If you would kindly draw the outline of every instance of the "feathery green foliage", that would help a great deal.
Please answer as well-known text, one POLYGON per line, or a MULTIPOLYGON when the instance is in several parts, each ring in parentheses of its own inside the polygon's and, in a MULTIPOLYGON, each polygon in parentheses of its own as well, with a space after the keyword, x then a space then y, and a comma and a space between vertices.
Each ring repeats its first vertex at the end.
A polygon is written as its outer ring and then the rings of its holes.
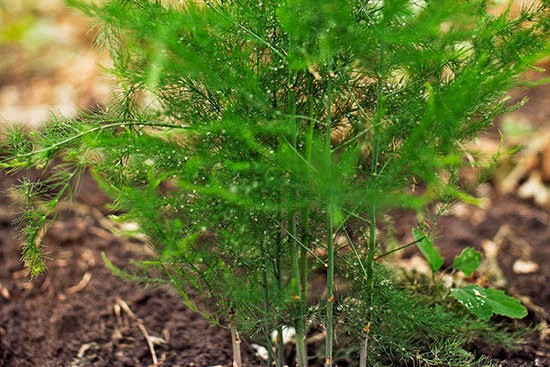
MULTIPOLYGON (((33 182, 21 185, 28 202, 23 256, 32 275, 45 271, 38 234, 53 216, 56 202, 64 197, 79 167, 89 167, 128 221, 138 222, 158 257, 143 264, 139 277, 155 270, 177 287, 187 305, 222 326, 229 322, 273 348, 270 334, 288 324, 297 329, 298 364, 308 365, 305 342, 311 309, 306 302, 324 304, 320 323, 326 330, 325 366, 334 365, 333 340, 340 329, 361 331, 369 322, 376 337, 367 345, 370 362, 403 364, 419 355, 433 365, 443 363, 437 345, 419 341, 415 326, 403 327, 405 344, 383 342, 390 331, 384 328, 388 315, 369 311, 374 304, 402 305, 400 316, 410 305, 404 295, 385 293, 383 273, 373 262, 383 252, 376 235, 377 219, 391 208, 407 208, 422 211, 435 200, 451 201, 463 195, 457 187, 457 170, 464 165, 459 144, 487 128, 496 116, 514 108, 504 94, 515 84, 520 73, 548 51, 548 0, 524 9, 516 19, 507 14, 489 15, 487 1, 334 0, 260 0, 183 1, 166 5, 159 1, 123 0, 97 2, 67 1, 96 19, 97 44, 109 50, 120 86, 109 109, 75 119, 54 120, 35 132, 12 131, 2 143, 3 168, 47 167, 55 159, 76 167, 45 183, 58 186, 57 193, 36 203, 41 194, 33 182), (352 309, 342 328, 334 321, 344 301, 337 293, 338 273, 348 279, 340 287, 357 290, 366 310, 352 309), (311 271, 326 272, 326 298, 309 300, 311 271), (345 244, 335 242, 335 235, 346 235, 345 244)), ((435 313, 443 319, 430 321, 431 308, 420 315, 426 335, 454 335, 450 313, 435 313)), ((281 356, 275 353, 270 357, 281 365, 281 356)))

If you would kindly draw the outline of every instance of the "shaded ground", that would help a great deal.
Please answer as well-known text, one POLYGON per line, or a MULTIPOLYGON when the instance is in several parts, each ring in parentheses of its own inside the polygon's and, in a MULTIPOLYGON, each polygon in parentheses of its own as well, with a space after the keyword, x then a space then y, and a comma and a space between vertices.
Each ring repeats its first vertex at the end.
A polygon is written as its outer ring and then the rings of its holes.
MULTIPOLYGON (((51 259, 48 263, 48 275, 28 283, 20 258, 20 248, 14 225, 16 209, 4 195, 0 207, 0 367, 61 366, 146 366, 153 363, 152 355, 138 321, 125 308, 125 304, 141 319, 144 330, 159 343, 155 347, 157 357, 163 366, 202 366, 229 365, 231 345, 229 332, 209 325, 198 316, 185 308, 177 296, 167 289, 145 288, 119 280, 105 267, 101 255, 102 250, 116 263, 145 256, 143 246, 116 238, 108 232, 101 206, 97 206, 101 198, 88 180, 72 210, 62 210, 58 221, 48 232, 45 239, 51 259)), ((0 190, 5 190, 14 181, 0 175, 0 190)), ((252 366, 250 358, 244 358, 247 364, 252 366)))
POLYGON ((485 258, 481 270, 481 275, 474 277, 474 281, 483 285, 496 285, 506 289, 508 293, 522 300, 529 310, 529 314, 524 321, 543 329, 527 337, 525 344, 517 352, 509 353, 503 350, 488 349, 482 345, 476 345, 480 352, 499 358, 505 358, 506 362, 502 366, 550 366, 550 332, 548 328, 550 304, 550 268, 547 263, 550 258, 550 247, 548 243, 550 236, 550 214, 546 211, 512 197, 495 194, 490 196, 490 201, 485 209, 471 207, 463 212, 441 219, 437 244, 448 267, 452 265, 450 261, 465 247, 472 246, 482 252, 485 258))
MULTIPOLYGON (((231 366, 230 337, 227 331, 210 325, 185 307, 171 289, 146 288, 119 280, 106 268, 100 255, 103 250, 114 263, 127 264, 129 260, 146 256, 143 245, 116 237, 109 233, 110 225, 104 214, 103 197, 97 193, 91 180, 87 178, 74 206, 61 210, 58 222, 49 230, 45 238, 50 257, 47 276, 28 283, 26 279, 14 226, 16 207, 7 195, 0 205, 0 367, 45 366, 97 367, 118 366, 150 366, 154 361, 143 331, 157 343, 154 348, 160 366, 231 366)), ((474 246, 487 252, 488 242, 498 247, 496 258, 489 256, 482 277, 476 277, 478 282, 499 282, 528 305, 530 313, 524 322, 544 329, 528 336, 524 345, 512 352, 476 344, 473 349, 503 361, 501 366, 550 366, 550 336, 545 322, 550 321, 547 312, 550 307, 550 270, 547 265, 550 249, 547 242, 550 237, 550 214, 518 199, 490 194, 491 202, 485 209, 462 205, 452 210, 451 215, 442 219, 439 238, 442 254, 449 261, 466 246, 474 246), (524 274, 516 274, 513 264, 519 259, 536 263, 537 269, 524 274), (493 259, 499 264, 490 264, 493 259)), ((245 345, 245 367, 262 365, 245 345)), ((0 175, 0 190, 5 191, 15 180, 0 175)))

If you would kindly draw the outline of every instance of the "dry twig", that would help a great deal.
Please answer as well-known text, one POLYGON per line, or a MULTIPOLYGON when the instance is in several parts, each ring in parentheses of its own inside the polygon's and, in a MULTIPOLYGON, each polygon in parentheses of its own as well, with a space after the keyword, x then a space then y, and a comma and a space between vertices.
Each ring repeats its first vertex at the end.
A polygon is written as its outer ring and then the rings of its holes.
POLYGON ((142 320, 132 311, 127 303, 122 299, 117 297, 116 301, 116 305, 118 305, 121 309, 125 311, 128 316, 136 322, 138 327, 145 338, 149 348, 153 361, 153 365, 157 366, 159 363, 154 347, 154 344, 151 337, 146 329, 142 320))
POLYGON ((67 289, 67 293, 71 294, 74 293, 78 292, 84 289, 90 281, 93 275, 89 272, 85 272, 82 278, 79 283, 67 289))

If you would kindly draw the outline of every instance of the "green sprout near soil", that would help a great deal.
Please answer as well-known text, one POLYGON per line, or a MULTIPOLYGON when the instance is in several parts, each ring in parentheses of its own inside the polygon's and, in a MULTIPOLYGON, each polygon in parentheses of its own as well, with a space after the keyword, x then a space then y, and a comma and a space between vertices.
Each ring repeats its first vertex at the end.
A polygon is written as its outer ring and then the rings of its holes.
MULTIPOLYGON (((53 169, 54 175, 44 182, 24 182, 20 187, 25 201, 23 258, 32 277, 45 271, 41 233, 55 217, 55 206, 68 194, 77 175, 87 168, 111 198, 123 221, 136 222, 157 256, 126 272, 109 264, 117 274, 139 281, 162 280, 176 287, 186 305, 214 323, 232 330, 234 365, 240 366, 240 334, 265 346, 269 353, 267 365, 285 366, 282 341, 283 328, 295 328, 296 364, 333 366, 348 358, 354 366, 410 365, 489 365, 462 348, 477 330, 492 330, 488 321, 493 313, 515 318, 527 313, 520 303, 499 290, 472 285, 444 290, 430 296, 416 294, 382 264, 391 252, 380 230, 380 218, 395 208, 414 210, 426 218, 437 217, 432 204, 470 198, 460 187, 458 171, 466 164, 460 145, 488 128, 496 117, 517 107, 506 98, 506 92, 517 83, 520 74, 548 52, 549 1, 526 7, 514 18, 507 12, 490 16, 487 1, 334 0, 182 1, 167 5, 158 1, 119 0, 92 2, 68 1, 96 20, 97 43, 109 50, 119 84, 111 107, 73 119, 53 119, 36 131, 13 130, 1 141, 2 167, 15 171, 32 167, 53 169), (324 336, 324 350, 310 354, 307 340, 314 332, 324 336), (326 288, 318 293, 319 277, 326 288), (483 320, 477 322, 466 310, 483 320)), ((414 230, 415 242, 436 274, 444 262, 429 236, 435 221, 425 220, 414 230)), ((454 270, 470 274, 479 266, 479 254, 468 249, 454 261, 454 270)))

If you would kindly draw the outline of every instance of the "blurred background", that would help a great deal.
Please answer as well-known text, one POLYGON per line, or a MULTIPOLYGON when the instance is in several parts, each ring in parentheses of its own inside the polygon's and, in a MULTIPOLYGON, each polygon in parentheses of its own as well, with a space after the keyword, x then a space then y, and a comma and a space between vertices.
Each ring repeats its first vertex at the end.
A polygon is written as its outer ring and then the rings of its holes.
POLYGON ((95 47, 91 47, 93 36, 89 30, 92 22, 76 11, 64 5, 63 0, 0 0, 0 124, 8 123, 21 123, 35 125, 47 118, 51 112, 74 116, 79 108, 90 108, 106 102, 110 95, 110 78, 101 71, 100 64, 107 64, 108 58, 95 47))

